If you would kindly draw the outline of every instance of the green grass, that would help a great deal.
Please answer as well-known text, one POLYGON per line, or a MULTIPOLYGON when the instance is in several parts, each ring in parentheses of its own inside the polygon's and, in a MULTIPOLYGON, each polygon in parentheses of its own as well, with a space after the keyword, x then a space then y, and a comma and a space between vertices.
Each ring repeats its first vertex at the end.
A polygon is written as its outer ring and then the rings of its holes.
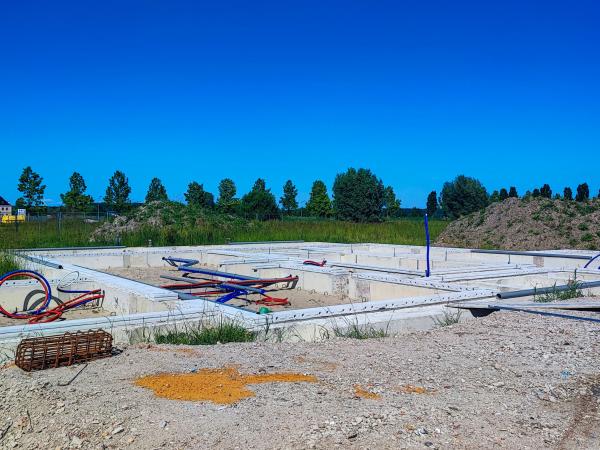
MULTIPOLYGON (((348 243, 366 242, 395 244, 424 245, 425 235, 422 220, 414 219, 403 219, 378 223, 356 223, 328 220, 285 220, 264 222, 236 220, 229 222, 222 219, 218 222, 210 220, 199 220, 194 223, 180 223, 157 227, 144 226, 136 231, 114 238, 106 238, 90 243, 90 236, 99 225, 72 220, 63 221, 59 227, 55 221, 37 223, 31 222, 20 224, 18 229, 12 225, 0 225, 0 245, 4 248, 73 247, 123 244, 127 246, 147 246, 150 240, 153 246, 221 244, 231 241, 247 241, 296 240, 348 243)), ((439 220, 430 220, 431 239, 435 240, 449 222, 439 220)))
POLYGON ((0 275, 4 274, 8 272, 16 270, 20 268, 15 258, 10 252, 6 252, 0 251, 0 275))
POLYGON ((556 301, 561 301, 576 298, 582 297, 586 294, 581 290, 579 281, 569 281, 568 285, 568 289, 560 291, 556 289, 556 284, 554 284, 552 290, 546 293, 542 294, 534 294, 534 302, 545 303, 556 301))
POLYGON ((436 326, 441 328, 442 327, 450 326, 459 323, 462 315, 462 311, 457 308, 455 312, 451 312, 447 309, 445 309, 441 317, 434 317, 433 320, 436 326))
POLYGON ((358 317, 353 321, 347 321, 347 327, 342 327, 335 325, 332 330, 335 337, 339 337, 363 340, 363 339, 382 338, 387 337, 389 334, 387 329, 381 329, 369 324, 358 324, 358 317))
POLYGON ((171 326, 167 329, 158 330, 154 334, 153 339, 155 343, 160 344, 185 345, 214 345, 219 343, 223 344, 233 342, 251 342, 256 340, 256 333, 248 330, 244 327, 234 322, 224 320, 220 320, 219 322, 212 324, 197 323, 171 326))

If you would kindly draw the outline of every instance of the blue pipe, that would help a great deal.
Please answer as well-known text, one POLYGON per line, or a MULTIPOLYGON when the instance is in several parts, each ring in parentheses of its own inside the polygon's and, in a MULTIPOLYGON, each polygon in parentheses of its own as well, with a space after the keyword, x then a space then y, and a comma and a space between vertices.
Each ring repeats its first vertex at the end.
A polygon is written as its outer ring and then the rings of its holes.
POLYGON ((161 258, 171 265, 178 268, 178 270, 185 272, 203 274, 221 277, 226 278, 242 280, 257 280, 258 278, 254 277, 246 276, 224 272, 207 269, 193 267, 190 267, 200 262, 197 260, 180 258, 166 257, 161 258))
POLYGON ((425 214, 425 221, 426 243, 426 260, 427 266, 425 276, 428 277, 430 276, 430 235, 429 231, 428 214, 425 214))
POLYGON ((533 310, 506 306, 500 306, 494 305, 491 307, 495 310, 505 310, 509 311, 522 312, 547 316, 569 319, 583 321, 587 321, 596 323, 600 323, 600 319, 596 319, 585 317, 575 316, 564 314, 533 310))
POLYGON ((3 280, 8 277, 14 274, 22 274, 24 275, 31 274, 39 277, 38 281, 45 285, 47 291, 47 295, 42 306, 37 309, 37 311, 28 311, 27 314, 36 315, 43 313, 47 309, 49 305, 52 300, 52 290, 50 284, 46 278, 41 274, 37 272, 30 270, 16 270, 3 274, 5 275, 0 276, 0 280, 3 280))
MULTIPOLYGON (((589 260, 585 265, 584 268, 587 268, 592 262, 593 261, 600 257, 600 254, 597 255, 589 260)), ((597 268, 600 269, 600 266, 597 268)))

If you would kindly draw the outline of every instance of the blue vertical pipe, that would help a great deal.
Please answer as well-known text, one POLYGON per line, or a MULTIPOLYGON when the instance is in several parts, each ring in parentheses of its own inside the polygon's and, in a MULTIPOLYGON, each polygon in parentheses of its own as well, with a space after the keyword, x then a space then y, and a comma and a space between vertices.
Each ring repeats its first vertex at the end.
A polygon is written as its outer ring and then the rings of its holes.
POLYGON ((425 218, 424 221, 425 225, 426 241, 426 264, 427 264, 425 277, 429 277, 430 275, 430 237, 428 219, 428 214, 425 214, 425 218))

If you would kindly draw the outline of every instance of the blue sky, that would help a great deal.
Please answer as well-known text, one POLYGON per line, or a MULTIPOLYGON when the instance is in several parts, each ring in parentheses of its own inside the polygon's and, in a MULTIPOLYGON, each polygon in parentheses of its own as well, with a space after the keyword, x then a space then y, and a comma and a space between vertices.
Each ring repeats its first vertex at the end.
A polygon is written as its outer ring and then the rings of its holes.
POLYGON ((117 168, 129 175, 135 201, 143 199, 151 177, 161 177, 172 199, 181 199, 189 181, 196 180, 215 193, 220 178, 232 177, 243 195, 258 177, 264 177, 277 196, 288 177, 299 186, 299 200, 306 201, 313 180, 322 178, 330 188, 336 174, 350 166, 370 168, 394 189, 406 207, 423 206, 428 192, 461 173, 479 178, 491 190, 515 184, 521 193, 547 182, 557 191, 587 180, 594 195, 600 187, 600 5, 593 1, 327 1, 143 1, 5 2, 0 20, 0 194, 14 202, 18 175, 29 164, 46 179, 48 204, 57 204, 74 169, 82 173, 94 198, 102 198, 109 177, 117 168))

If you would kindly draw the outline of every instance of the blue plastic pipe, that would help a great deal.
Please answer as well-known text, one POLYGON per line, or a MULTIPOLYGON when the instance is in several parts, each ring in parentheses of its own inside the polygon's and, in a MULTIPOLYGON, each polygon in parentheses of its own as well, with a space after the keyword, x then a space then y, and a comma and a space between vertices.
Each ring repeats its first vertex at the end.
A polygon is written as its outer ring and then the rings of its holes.
MULTIPOLYGON (((595 260, 600 257, 600 254, 597 255, 589 260, 585 265, 584 268, 586 268, 595 260)), ((597 268, 600 269, 600 266, 597 268)))
POLYGON ((425 223, 426 243, 426 264, 427 264, 425 276, 428 277, 430 276, 430 237, 428 219, 428 214, 425 214, 424 223, 425 223))

